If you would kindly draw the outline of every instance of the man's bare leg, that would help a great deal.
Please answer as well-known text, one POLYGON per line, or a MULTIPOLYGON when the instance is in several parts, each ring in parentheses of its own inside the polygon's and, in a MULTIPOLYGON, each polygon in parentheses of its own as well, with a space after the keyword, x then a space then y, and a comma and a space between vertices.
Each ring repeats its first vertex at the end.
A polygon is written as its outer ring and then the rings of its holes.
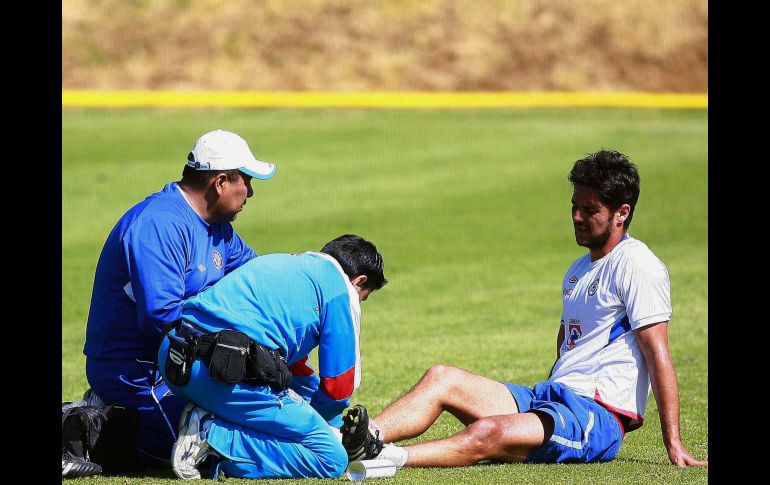
POLYGON ((391 404, 376 417, 373 424, 380 432, 380 439, 386 442, 395 442, 421 435, 432 425, 443 411, 451 413, 467 426, 483 418, 500 415, 509 415, 518 413, 518 407, 508 388, 504 384, 455 367, 438 365, 429 369, 421 379, 411 390, 391 404))
POLYGON ((545 443, 553 433, 553 420, 549 415, 528 412, 509 415, 482 418, 453 436, 444 439, 423 442, 405 447, 408 452, 407 467, 445 467, 468 466, 489 458, 502 462, 522 462, 534 451, 545 443))

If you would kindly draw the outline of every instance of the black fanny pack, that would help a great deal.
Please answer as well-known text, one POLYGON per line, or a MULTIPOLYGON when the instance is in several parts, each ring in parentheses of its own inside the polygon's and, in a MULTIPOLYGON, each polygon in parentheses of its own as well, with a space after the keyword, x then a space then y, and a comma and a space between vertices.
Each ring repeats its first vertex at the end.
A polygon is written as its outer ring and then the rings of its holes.
POLYGON ((214 333, 201 332, 180 320, 170 325, 166 331, 169 341, 169 349, 165 367, 166 376, 172 384, 182 387, 189 383, 192 365, 199 355, 207 366, 211 377, 230 383, 246 382, 251 385, 267 385, 278 392, 290 388, 292 376, 285 359, 277 349, 273 350, 255 342, 243 332, 232 330, 224 330, 214 333), (176 330, 175 334, 168 334, 172 328, 176 330))

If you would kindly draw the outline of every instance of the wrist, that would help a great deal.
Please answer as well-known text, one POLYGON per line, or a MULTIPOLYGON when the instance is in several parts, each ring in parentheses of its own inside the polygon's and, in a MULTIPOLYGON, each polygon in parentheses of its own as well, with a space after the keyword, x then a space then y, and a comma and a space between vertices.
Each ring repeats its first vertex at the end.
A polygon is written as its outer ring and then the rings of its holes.
POLYGON ((682 442, 680 438, 680 437, 677 436, 675 437, 664 438, 664 443, 665 445, 668 449, 675 448, 682 446, 682 442))

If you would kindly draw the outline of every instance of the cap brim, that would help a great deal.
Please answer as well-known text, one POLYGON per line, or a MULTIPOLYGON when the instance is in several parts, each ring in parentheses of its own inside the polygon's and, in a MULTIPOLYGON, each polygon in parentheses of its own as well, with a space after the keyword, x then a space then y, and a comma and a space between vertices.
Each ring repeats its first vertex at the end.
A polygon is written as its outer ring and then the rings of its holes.
POLYGON ((254 178, 265 180, 272 178, 278 168, 275 164, 256 160, 249 163, 245 166, 239 168, 240 171, 254 178))

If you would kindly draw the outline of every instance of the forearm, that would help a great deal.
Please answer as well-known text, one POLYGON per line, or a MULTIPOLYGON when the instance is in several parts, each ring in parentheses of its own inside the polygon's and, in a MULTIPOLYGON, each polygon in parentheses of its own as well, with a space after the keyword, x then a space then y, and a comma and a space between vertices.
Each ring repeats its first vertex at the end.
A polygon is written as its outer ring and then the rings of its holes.
POLYGON ((559 331, 557 335, 556 350, 556 360, 558 360, 560 356, 560 350, 565 338, 565 332, 564 325, 560 325, 560 327, 559 331))
POLYGON ((564 326, 560 324, 560 329, 557 335, 556 350, 556 356, 551 368, 549 372, 549 378, 553 374, 553 370, 556 364, 560 357, 560 350, 565 338, 565 333, 564 326))
POLYGON ((658 408, 663 440, 666 447, 670 448, 673 444, 681 442, 680 435, 680 407, 678 387, 674 365, 668 349, 656 349, 647 363, 653 392, 658 408))
POLYGON ((338 399, 334 399, 330 397, 323 391, 319 389, 312 397, 309 404, 330 424, 334 425, 338 424, 341 425, 341 415, 345 408, 346 408, 351 404, 348 398, 338 399))
POLYGON ((292 380, 291 389, 299 395, 306 401, 309 403, 317 390, 318 390, 319 380, 317 374, 305 375, 292 374, 292 380))

